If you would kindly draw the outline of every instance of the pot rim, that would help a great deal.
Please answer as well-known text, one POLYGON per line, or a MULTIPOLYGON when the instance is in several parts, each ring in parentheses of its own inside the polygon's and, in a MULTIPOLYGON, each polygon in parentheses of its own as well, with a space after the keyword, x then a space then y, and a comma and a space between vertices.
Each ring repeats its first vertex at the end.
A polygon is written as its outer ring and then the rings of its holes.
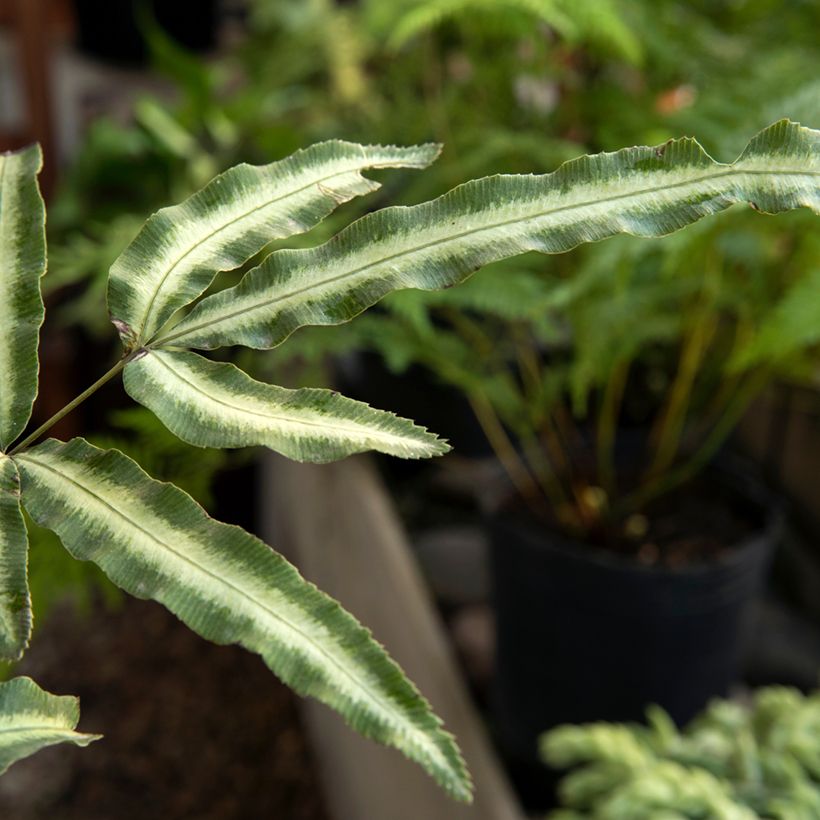
POLYGON ((507 493, 496 493, 493 503, 485 507, 484 513, 491 529, 501 526, 515 531, 522 535, 527 543, 539 542, 543 550, 558 553, 577 562, 590 562, 609 570, 616 570, 670 577, 695 577, 730 568, 743 563, 748 555, 779 541, 785 529, 786 515, 786 503, 783 497, 772 492, 749 467, 748 460, 735 455, 724 454, 707 468, 705 473, 719 480, 745 502, 758 508, 763 522, 738 541, 727 545, 720 553, 710 560, 676 566, 642 563, 633 556, 620 553, 568 536, 559 528, 539 524, 533 515, 510 512, 506 508, 508 500, 519 497, 507 484, 507 493))

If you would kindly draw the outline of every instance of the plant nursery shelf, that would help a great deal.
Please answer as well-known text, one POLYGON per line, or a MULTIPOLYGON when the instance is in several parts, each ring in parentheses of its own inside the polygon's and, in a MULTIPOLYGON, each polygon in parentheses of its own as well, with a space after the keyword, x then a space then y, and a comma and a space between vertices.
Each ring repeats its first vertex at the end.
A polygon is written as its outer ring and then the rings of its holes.
POLYGON ((304 701, 304 713, 326 791, 326 801, 336 820, 360 820, 366 816, 399 820, 459 820, 524 820, 524 815, 494 753, 463 682, 432 601, 416 567, 402 525, 371 461, 362 456, 327 465, 302 465, 271 454, 264 462, 263 535, 299 566, 305 576, 342 603, 372 630, 427 698, 457 738, 475 782, 475 803, 471 806, 454 803, 422 770, 394 751, 389 751, 353 733, 336 714, 312 699, 304 701))

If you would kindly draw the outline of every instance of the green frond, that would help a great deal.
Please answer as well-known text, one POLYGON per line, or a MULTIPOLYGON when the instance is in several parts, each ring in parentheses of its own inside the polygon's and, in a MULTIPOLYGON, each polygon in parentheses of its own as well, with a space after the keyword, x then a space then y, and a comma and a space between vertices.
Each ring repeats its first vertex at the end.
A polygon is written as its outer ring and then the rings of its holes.
POLYGON ((283 557, 243 530, 212 520, 192 499, 176 487, 153 480, 137 464, 116 450, 103 451, 78 438, 66 443, 50 440, 14 457, 21 471, 23 504, 34 521, 56 532, 74 558, 96 562, 114 583, 133 596, 158 600, 201 636, 219 644, 237 643, 261 655, 273 672, 297 692, 315 697, 334 708, 361 734, 397 748, 424 767, 454 798, 470 800, 470 781, 456 745, 417 690, 366 629, 334 601, 304 579, 283 557))
POLYGON ((3 375, 3 385, 0 391, 0 451, 4 451, 22 432, 29 420, 38 385, 38 356, 39 330, 44 318, 40 281, 46 266, 45 231, 45 208, 37 186, 37 177, 42 165, 42 155, 39 146, 34 145, 17 152, 0 154, 0 258, 3 270, 0 279, 0 371, 3 375))
POLYGON ((29 642, 32 628, 31 603, 27 579, 28 539, 20 503, 20 478, 14 462, 0 453, 0 659, 15 660, 21 657, 29 642))
POLYGON ((712 160, 694 139, 675 140, 658 147, 639 147, 579 158, 544 176, 495 176, 469 182, 431 202, 404 208, 388 208, 363 217, 323 245, 313 249, 276 251, 235 286, 205 298, 176 327, 155 339, 152 347, 177 346, 207 348, 239 344, 261 349, 276 346, 298 327, 346 322, 393 290, 410 287, 433 290, 455 285, 485 264, 528 252, 557 253, 622 232, 645 237, 665 235, 741 201, 770 214, 805 206, 820 212, 820 133, 783 120, 758 134, 736 162, 727 165, 712 160))
POLYGON ((434 435, 410 421, 341 396, 330 390, 308 389, 291 390, 256 381, 232 364, 210 361, 197 354, 188 352, 151 351, 126 365, 124 376, 125 389, 134 399, 152 410, 175 435, 188 443, 203 447, 231 448, 264 445, 295 460, 320 463, 339 459, 357 452, 373 450, 404 458, 422 458, 444 454, 449 448, 434 435))
POLYGON ((138 347, 149 341, 177 309, 193 301, 207 288, 217 273, 239 267, 272 240, 308 231, 343 202, 378 189, 379 184, 362 176, 362 171, 369 168, 424 167, 437 157, 439 147, 430 145, 407 148, 359 145, 330 140, 265 166, 238 165, 215 178, 204 188, 180 204, 156 212, 111 267, 108 296, 110 315, 127 347, 138 347))
POLYGON ((82 733, 74 731, 79 721, 79 706, 77 698, 69 696, 57 696, 47 693, 26 677, 18 677, 6 682, 0 682, 0 774, 4 773, 13 763, 51 745, 68 742, 84 747, 102 736, 82 733))

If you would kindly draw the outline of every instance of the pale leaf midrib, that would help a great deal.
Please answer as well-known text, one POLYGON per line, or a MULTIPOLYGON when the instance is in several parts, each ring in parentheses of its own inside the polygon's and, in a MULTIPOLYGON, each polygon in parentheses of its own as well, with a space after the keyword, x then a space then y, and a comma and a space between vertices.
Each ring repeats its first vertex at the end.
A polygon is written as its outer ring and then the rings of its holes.
POLYGON ((0 728, 0 735, 17 734, 23 734, 29 732, 41 732, 45 731, 57 734, 64 734, 72 736, 78 736, 82 737, 84 733, 79 733, 74 730, 52 724, 28 724, 22 727, 16 726, 5 728, 0 728))
MULTIPOLYGON (((372 438, 379 438, 393 441, 398 444, 422 446, 422 443, 415 440, 376 430, 374 434, 369 428, 352 426, 348 427, 340 425, 335 426, 302 419, 297 416, 278 416, 273 414, 250 410, 240 406, 234 405, 207 392, 174 369, 160 356, 155 356, 155 361, 158 361, 175 376, 195 391, 209 400, 241 413, 292 424, 314 427, 321 430, 336 429, 346 432, 359 434, 372 438)), ((350 425, 356 425, 351 420, 350 425)))
MULTIPOLYGON (((353 684, 354 688, 360 690, 384 712, 388 715, 394 715, 397 710, 384 702, 381 696, 374 692, 351 674, 337 659, 290 621, 270 608, 265 604, 221 576, 214 573, 191 558, 179 552, 113 506, 93 491, 72 477, 28 455, 17 457, 31 462, 67 481, 92 497, 101 505, 145 535, 178 559, 216 581, 223 584, 241 597, 245 598, 298 635, 325 657, 331 666, 337 669, 353 684)), ((398 720, 403 724, 415 735, 420 737, 426 746, 432 746, 437 756, 441 754, 435 744, 430 742, 425 733, 408 721, 398 720)))
MULTIPOLYGON (((180 263, 219 233, 228 230, 237 223, 249 217, 258 211, 271 207, 291 197, 297 196, 315 185, 320 186, 324 183, 336 177, 358 171, 354 168, 343 171, 339 171, 314 180, 298 189, 293 190, 253 207, 240 215, 212 231, 188 249, 172 263, 156 287, 150 299, 137 336, 139 338, 150 319, 155 303, 167 280, 180 263)), ((371 169, 390 167, 387 162, 365 166, 371 169)))
POLYGON ((614 195, 544 210, 525 216, 519 216, 457 233, 400 251, 341 274, 305 286, 242 309, 223 314, 215 319, 188 327, 164 337, 156 338, 151 342, 155 346, 162 345, 209 327, 229 321, 237 316, 264 309, 278 302, 293 298, 316 288, 320 288, 357 275, 368 269, 429 248, 457 241, 465 237, 495 230, 512 224, 534 220, 548 216, 631 198, 642 197, 665 191, 696 185, 706 181, 739 175, 772 176, 776 177, 791 176, 820 176, 820 172, 802 170, 760 171, 749 169, 733 169, 686 180, 681 182, 614 195))

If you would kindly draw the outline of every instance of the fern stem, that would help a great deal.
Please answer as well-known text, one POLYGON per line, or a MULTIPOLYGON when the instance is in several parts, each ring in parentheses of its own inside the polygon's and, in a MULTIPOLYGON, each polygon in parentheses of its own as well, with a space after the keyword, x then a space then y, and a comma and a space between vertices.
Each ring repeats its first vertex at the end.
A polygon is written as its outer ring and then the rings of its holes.
POLYGON ((615 460, 614 451, 617 423, 631 362, 627 359, 620 359, 612 369, 605 388, 598 416, 596 449, 598 480, 610 500, 613 499, 616 491, 615 460))
POLYGON ((515 324, 512 329, 518 367, 524 394, 522 404, 531 411, 531 417, 515 430, 524 444, 523 453, 534 477, 556 510, 566 506, 567 496, 558 477, 559 472, 566 463, 565 456, 550 423, 549 414, 542 411, 543 384, 540 366, 534 351, 533 342, 527 336, 522 326, 515 324), (542 443, 538 441, 536 430, 541 430, 542 443))
POLYGON ((531 503, 538 493, 538 486, 524 463, 518 455, 486 397, 474 392, 468 395, 468 400, 479 423, 492 448, 516 489, 525 501, 531 503))
POLYGON ((513 324, 512 333, 516 354, 517 363, 523 387, 531 405, 538 400, 542 394, 542 385, 541 372, 538 360, 534 353, 532 345, 523 328, 518 324, 513 324))
POLYGON ((717 316, 712 303, 711 299, 704 303, 690 335, 683 343, 677 372, 664 410, 659 417, 656 428, 649 437, 655 444, 655 453, 647 473, 650 480, 662 474, 673 463, 678 452, 691 400, 694 383, 709 344, 714 336, 717 326, 717 316))
POLYGON ((649 481, 622 501, 616 508, 616 515, 623 516, 640 510, 644 505, 658 497, 667 493, 694 477, 712 459, 735 428, 752 401, 760 392, 771 377, 770 372, 762 371, 755 374, 744 386, 740 388, 728 404, 722 417, 718 421, 701 445, 688 460, 659 478, 649 481))
POLYGON ((119 374, 133 355, 122 358, 108 371, 96 381, 24 439, 7 454, 13 456, 31 444, 75 409, 104 385, 119 374))
POLYGON ((539 445, 539 441, 529 426, 524 425, 524 429, 517 431, 522 441, 523 447, 524 463, 529 466, 531 474, 535 479, 542 491, 557 512, 568 507, 568 500, 560 481, 557 477, 556 469, 552 460, 539 445))
POLYGON ((481 325, 456 309, 450 308, 445 308, 440 312, 453 326, 456 331, 469 343, 475 347, 481 356, 489 358, 497 352, 497 343, 488 334, 481 325))

